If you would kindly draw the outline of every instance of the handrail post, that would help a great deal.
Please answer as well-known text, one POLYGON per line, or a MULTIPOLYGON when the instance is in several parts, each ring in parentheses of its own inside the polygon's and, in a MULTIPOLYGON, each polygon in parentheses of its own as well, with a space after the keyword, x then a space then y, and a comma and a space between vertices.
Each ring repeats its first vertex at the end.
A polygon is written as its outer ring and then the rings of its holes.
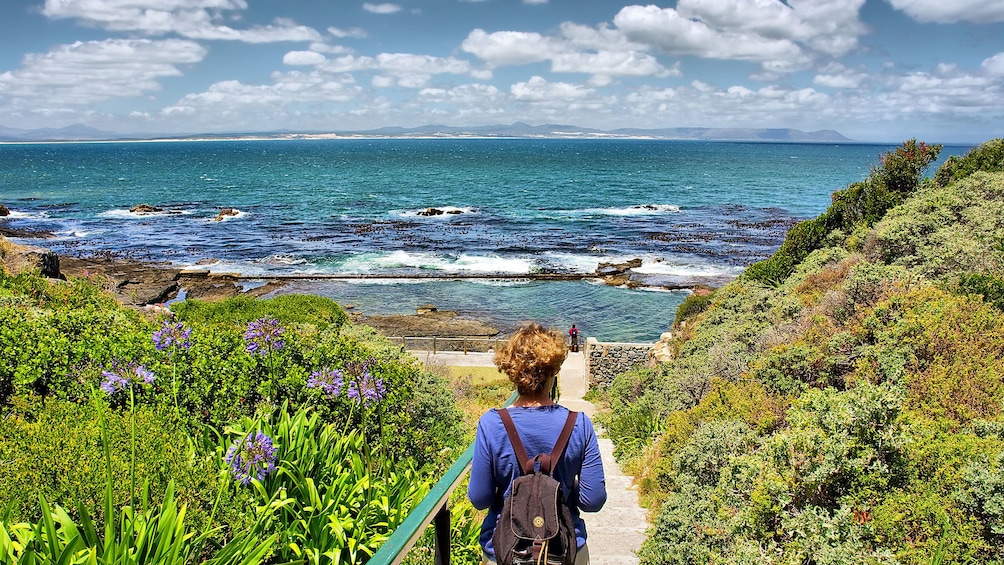
POLYGON ((451 519, 448 500, 437 513, 434 519, 435 541, 435 565, 450 565, 451 561, 451 529, 450 525, 451 519))

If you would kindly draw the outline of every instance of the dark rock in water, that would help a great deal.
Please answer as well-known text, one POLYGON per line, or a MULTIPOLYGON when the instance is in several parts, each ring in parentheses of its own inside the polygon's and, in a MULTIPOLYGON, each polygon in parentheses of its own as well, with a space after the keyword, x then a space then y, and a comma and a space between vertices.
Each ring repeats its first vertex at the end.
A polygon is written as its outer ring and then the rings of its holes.
POLYGON ((236 216, 240 213, 237 209, 229 207, 222 209, 217 215, 214 219, 214 221, 221 221, 230 216, 236 216))
POLYGON ((638 258, 634 258, 626 262, 620 263, 600 263, 595 271, 595 275, 603 279, 604 283, 611 286, 619 286, 630 285, 631 274, 631 270, 642 265, 642 259, 638 258))
POLYGON ((144 214, 155 213, 164 211, 163 209, 147 204, 140 204, 130 208, 130 213, 144 214))
POLYGON ((0 205, 0 217, 4 216, 8 216, 10 215, 10 211, 6 206, 2 205, 0 205))
POLYGON ((446 212, 448 214, 461 214, 464 212, 463 211, 458 209, 454 209, 446 212))
POLYGON ((417 215, 422 216, 436 216, 441 215, 445 213, 444 211, 439 209, 431 207, 417 213, 417 215))
POLYGON ((33 239, 44 239, 53 238, 56 236, 52 232, 41 230, 24 230, 8 228, 0 226, 0 236, 11 238, 33 239))
POLYGON ((625 274, 634 268, 642 267, 642 259, 636 258, 623 263, 599 263, 595 272, 596 275, 601 276, 612 276, 625 274))

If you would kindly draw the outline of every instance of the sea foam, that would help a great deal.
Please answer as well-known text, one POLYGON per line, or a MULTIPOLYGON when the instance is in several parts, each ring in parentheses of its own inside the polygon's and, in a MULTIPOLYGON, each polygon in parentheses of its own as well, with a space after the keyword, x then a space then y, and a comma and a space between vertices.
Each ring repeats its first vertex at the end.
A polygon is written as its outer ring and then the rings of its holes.
POLYGON ((403 251, 395 251, 388 253, 364 253, 353 256, 344 261, 340 270, 351 273, 355 272, 362 273, 391 269, 418 269, 425 272, 461 273, 486 273, 527 274, 536 266, 532 259, 469 254, 449 255, 430 253, 419 253, 403 251))
POLYGON ((680 213, 681 207, 677 205, 665 204, 640 204, 626 207, 615 207, 591 209, 587 210, 588 213, 619 216, 633 216, 654 215, 670 213, 680 213))

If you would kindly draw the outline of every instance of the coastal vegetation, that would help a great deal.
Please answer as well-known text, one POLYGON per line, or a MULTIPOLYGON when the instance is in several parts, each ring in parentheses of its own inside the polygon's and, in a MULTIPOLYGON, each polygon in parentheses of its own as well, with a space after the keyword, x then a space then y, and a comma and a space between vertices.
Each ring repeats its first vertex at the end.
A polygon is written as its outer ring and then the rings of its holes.
MULTIPOLYGON (((672 331, 673 360, 622 374, 600 395, 611 411, 600 418, 628 472, 635 475, 654 522, 640 558, 644 564, 705 563, 884 563, 925 564, 1004 563, 1004 140, 990 141, 925 176, 941 148, 911 140, 887 154, 866 178, 836 193, 824 214, 796 225, 778 251, 723 288, 694 294, 680 305, 672 331)), ((338 303, 312 296, 177 302, 169 316, 123 307, 104 289, 99 275, 58 281, 4 267, 0 283, 0 561, 24 563, 363 563, 470 441, 476 416, 505 397, 510 388, 494 371, 428 368, 367 327, 352 324, 338 303)), ((457 563, 477 563, 479 518, 458 489, 454 494, 453 551, 457 563)), ((412 552, 409 563, 429 562, 432 549, 428 537, 412 552)), ((0 237, 0 260, 7 262, 13 247, 0 237)))
POLYGON ((641 497, 653 516, 653 527, 641 553, 642 564, 863 563, 1004 563, 1004 145, 1004 140, 991 140, 961 157, 951 157, 929 177, 924 176, 941 148, 911 140, 886 155, 867 178, 833 194, 832 206, 817 218, 796 224, 779 250, 709 296, 694 296, 681 304, 672 332, 673 360, 620 375, 604 394, 612 410, 603 420, 622 463, 638 479, 641 497))
MULTIPOLYGON (((119 304, 106 293, 97 277, 52 282, 30 272, 0 274, 0 425, 0 561, 23 563, 364 563, 471 439, 455 403, 441 400, 453 394, 447 382, 369 328, 351 325, 344 311, 330 300, 309 296, 287 296, 266 300, 232 299, 214 304, 191 302, 176 305, 174 316, 153 318, 119 304)), ((470 525, 461 519, 456 536, 470 539, 470 525)))

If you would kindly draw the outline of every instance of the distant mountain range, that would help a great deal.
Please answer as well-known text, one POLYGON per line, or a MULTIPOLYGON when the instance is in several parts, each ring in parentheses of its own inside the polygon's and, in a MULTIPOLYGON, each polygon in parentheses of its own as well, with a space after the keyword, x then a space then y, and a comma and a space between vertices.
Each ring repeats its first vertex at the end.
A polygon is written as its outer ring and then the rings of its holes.
POLYGON ((821 130, 809 132, 787 128, 701 128, 697 127, 649 129, 631 128, 604 130, 557 124, 531 125, 518 122, 510 125, 491 125, 464 127, 429 125, 411 128, 389 127, 361 131, 305 132, 285 131, 180 135, 125 135, 100 130, 79 124, 57 129, 51 128, 28 130, 0 127, 0 141, 26 142, 57 141, 144 140, 169 139, 241 139, 245 138, 266 139, 360 137, 385 137, 418 138, 434 137, 451 138, 478 137, 582 139, 642 138, 655 139, 722 141, 802 142, 849 142, 853 141, 834 130, 821 130))

